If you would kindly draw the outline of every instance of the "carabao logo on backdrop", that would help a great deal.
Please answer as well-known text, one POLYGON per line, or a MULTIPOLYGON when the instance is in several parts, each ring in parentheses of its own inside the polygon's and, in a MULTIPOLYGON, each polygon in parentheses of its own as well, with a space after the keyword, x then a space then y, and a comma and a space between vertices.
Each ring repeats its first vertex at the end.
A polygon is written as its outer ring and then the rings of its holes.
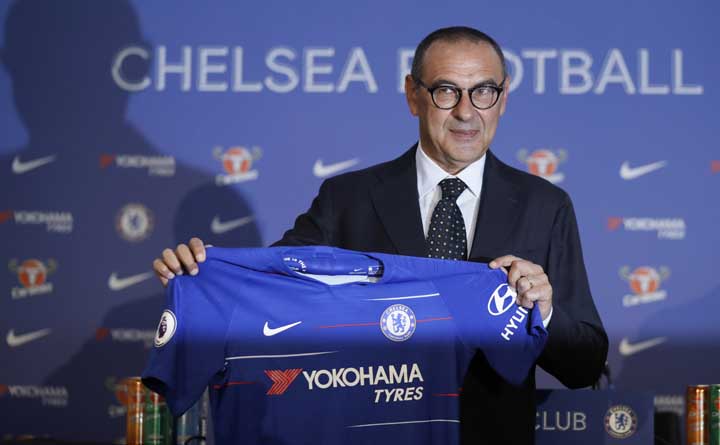
POLYGON ((254 162, 261 158, 262 152, 259 147, 254 147, 250 149, 240 146, 231 147, 225 150, 220 146, 213 148, 213 155, 217 160, 221 161, 225 174, 217 174, 216 179, 216 185, 228 185, 257 179, 259 175, 258 170, 252 168, 254 162))
MULTIPOLYGON (((149 89, 159 91, 258 93, 266 90, 275 93, 287 93, 297 90, 307 93, 345 93, 354 82, 373 95, 382 89, 395 88, 399 93, 404 91, 404 78, 410 71, 414 50, 410 48, 396 48, 396 70, 394 85, 380 85, 376 79, 373 56, 385 59, 386 54, 369 54, 359 45, 341 53, 331 46, 318 46, 297 48, 281 45, 265 49, 223 45, 202 46, 198 45, 159 45, 151 49, 137 46, 127 46, 113 56, 110 68, 115 85, 126 91, 137 92, 149 89), (141 78, 130 78, 123 67, 138 58, 152 63, 150 73, 141 78), (246 73, 246 66, 259 67, 267 74, 251 78, 246 73)), ((511 73, 510 92, 518 89, 525 83, 530 84, 534 94, 543 95, 551 88, 560 95, 603 94, 607 91, 623 91, 629 95, 704 95, 704 85, 690 82, 698 77, 700 73, 686 73, 684 62, 685 52, 680 48, 651 51, 644 48, 627 51, 612 47, 600 56, 584 49, 544 48, 540 49, 503 50, 511 73), (669 82, 660 81, 668 71, 671 75, 669 82)))
POLYGON ((559 183, 563 181, 565 177, 564 173, 559 171, 559 165, 567 159, 567 151, 563 149, 552 150, 543 148, 534 151, 528 154, 528 150, 524 149, 520 149, 517 156, 519 160, 527 165, 527 171, 537 176, 539 176, 553 183, 559 183))
POLYGON ((669 268, 662 266, 657 269, 647 266, 638 267, 631 272, 629 266, 623 266, 619 273, 622 279, 627 281, 633 294, 628 294, 623 297, 623 306, 627 307, 656 302, 661 301, 667 298, 667 291, 660 289, 660 284, 669 278, 670 272, 669 268))
POLYGON ((107 390, 114 394, 117 404, 112 404, 108 406, 108 417, 112 419, 126 416, 129 399, 127 385, 130 380, 129 378, 122 379, 112 376, 110 376, 105 379, 105 386, 107 390))
POLYGON ((54 273, 57 268, 57 262, 53 259, 49 259, 45 262, 35 259, 29 259, 25 260, 21 263, 16 259, 12 259, 8 265, 9 270, 13 273, 17 274, 18 280, 22 287, 13 287, 11 290, 11 295, 13 299, 20 299, 32 296, 47 294, 53 292, 53 284, 47 281, 48 275, 54 273))

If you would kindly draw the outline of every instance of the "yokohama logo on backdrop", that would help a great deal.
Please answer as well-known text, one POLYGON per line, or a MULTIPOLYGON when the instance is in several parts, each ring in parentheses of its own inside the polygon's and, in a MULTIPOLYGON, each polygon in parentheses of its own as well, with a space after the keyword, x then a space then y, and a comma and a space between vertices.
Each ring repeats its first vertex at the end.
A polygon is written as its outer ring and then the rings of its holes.
POLYGON ((608 230, 615 231, 621 228, 626 231, 631 232, 657 232, 657 239, 670 240, 681 240, 685 238, 686 234, 686 223, 684 219, 679 217, 671 218, 628 217, 609 217, 607 224, 608 230))
POLYGON ((13 220, 16 225, 45 225, 47 232, 67 234, 71 233, 73 229, 73 215, 68 211, 49 211, 27 210, 8 210, 0 211, 0 224, 13 220))
POLYGON ((143 345, 147 349, 152 347, 155 337, 155 330, 144 330, 132 328, 113 328, 101 327, 96 329, 95 337, 97 341, 103 341, 108 338, 117 343, 138 343, 143 345))
POLYGON ((41 401, 43 406, 64 407, 68 405, 69 397, 69 393, 67 388, 63 386, 48 386, 26 385, 10 385, 0 384, 0 399, 7 397, 14 399, 33 399, 41 401))
POLYGON ((123 154, 102 154, 100 157, 100 169, 106 169, 111 166, 123 169, 146 169, 149 176, 160 176, 169 177, 174 176, 176 167, 176 162, 174 157, 165 155, 152 156, 123 154))

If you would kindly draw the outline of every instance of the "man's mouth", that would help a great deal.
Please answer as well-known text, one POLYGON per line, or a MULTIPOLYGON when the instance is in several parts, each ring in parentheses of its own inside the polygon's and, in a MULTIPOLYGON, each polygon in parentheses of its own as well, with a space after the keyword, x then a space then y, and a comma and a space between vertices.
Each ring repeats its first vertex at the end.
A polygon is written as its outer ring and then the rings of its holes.
POLYGON ((461 139, 471 139, 477 136, 480 132, 479 130, 469 130, 455 129, 451 129, 450 131, 454 137, 461 139))

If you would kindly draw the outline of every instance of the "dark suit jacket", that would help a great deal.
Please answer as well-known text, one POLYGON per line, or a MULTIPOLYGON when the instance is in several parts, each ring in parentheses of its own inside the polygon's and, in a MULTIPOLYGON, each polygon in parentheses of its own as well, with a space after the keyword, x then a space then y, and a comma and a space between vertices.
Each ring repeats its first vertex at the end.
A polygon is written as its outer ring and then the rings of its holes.
MULTIPOLYGON (((569 196, 561 189, 540 178, 507 166, 488 151, 486 160, 480 204, 470 260, 484 262, 505 254, 513 254, 541 265, 548 275, 553 288, 553 310, 547 345, 538 361, 539 365, 570 388, 590 386, 598 379, 606 359, 608 340, 592 299, 583 260, 575 215, 569 196)), ((416 146, 395 160, 326 180, 308 211, 297 218, 293 226, 276 245, 327 245, 355 250, 427 257, 418 201, 415 155, 416 146)), ((521 387, 515 387, 504 381, 491 369, 482 353, 477 353, 466 376, 461 397, 461 434, 463 444, 532 444, 534 440, 535 410, 534 369, 521 387)))

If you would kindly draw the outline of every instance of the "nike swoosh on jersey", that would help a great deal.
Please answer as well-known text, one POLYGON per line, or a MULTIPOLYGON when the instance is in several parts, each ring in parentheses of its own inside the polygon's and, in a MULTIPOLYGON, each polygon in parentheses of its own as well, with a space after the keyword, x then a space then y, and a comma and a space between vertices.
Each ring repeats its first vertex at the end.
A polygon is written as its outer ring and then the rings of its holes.
POLYGON ((47 328, 19 335, 15 335, 14 329, 11 329, 8 333, 6 339, 8 345, 13 348, 18 347, 46 336, 51 333, 51 329, 47 328))
POLYGON ((667 163, 667 161, 660 161, 652 163, 637 167, 630 167, 628 160, 622 163, 620 170, 620 175, 622 179, 627 180, 631 180, 647 174, 664 167, 667 163))
POLYGON ((302 323, 302 321, 300 321, 286 325, 275 328, 270 328, 267 321, 266 321, 263 328, 263 332, 264 336, 273 336, 283 332, 296 326, 302 323))
POLYGON ((623 338, 619 346, 619 351, 622 356, 630 356, 642 351, 646 350, 664 343, 668 339, 665 337, 658 337, 635 343, 630 343, 627 338, 623 338))
POLYGON ((108 286, 111 290, 115 291, 119 291, 131 286, 135 285, 148 279, 152 277, 153 272, 147 272, 130 276, 123 278, 118 278, 117 274, 113 272, 110 276, 108 280, 108 286))
POLYGON ((57 155, 53 155, 39 158, 29 161, 22 162, 19 156, 15 156, 12 165, 12 171, 16 174, 22 174, 50 163, 54 161, 57 155))
POLYGON ((355 165, 360 161, 356 158, 332 164, 324 165, 321 159, 317 159, 313 167, 313 174, 318 178, 324 178, 335 174, 343 170, 347 169, 355 165))
POLYGON ((240 227, 247 224, 251 222, 255 218, 252 216, 248 216, 223 222, 220 219, 216 214, 211 223, 211 229, 212 233, 217 234, 222 234, 240 227))

